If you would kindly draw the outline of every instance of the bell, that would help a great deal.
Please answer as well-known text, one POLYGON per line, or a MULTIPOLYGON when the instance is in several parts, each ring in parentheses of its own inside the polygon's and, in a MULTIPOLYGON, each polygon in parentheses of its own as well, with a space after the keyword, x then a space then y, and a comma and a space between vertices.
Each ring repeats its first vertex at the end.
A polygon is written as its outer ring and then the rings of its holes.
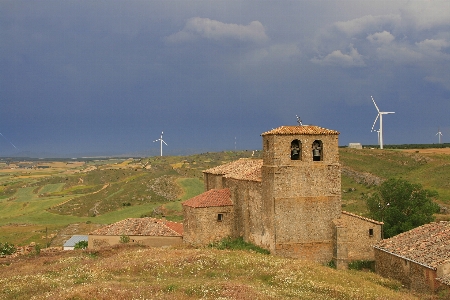
POLYGON ((316 149, 313 149, 313 156, 320 156, 320 150, 316 149))

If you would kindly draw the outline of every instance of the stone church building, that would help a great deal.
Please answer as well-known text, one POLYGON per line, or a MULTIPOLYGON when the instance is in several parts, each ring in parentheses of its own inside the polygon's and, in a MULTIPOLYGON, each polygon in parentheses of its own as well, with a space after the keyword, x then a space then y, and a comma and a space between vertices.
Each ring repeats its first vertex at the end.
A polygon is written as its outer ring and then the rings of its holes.
POLYGON ((339 132, 311 125, 284 126, 262 133, 263 151, 263 159, 242 159, 204 171, 205 193, 183 202, 184 224, 183 242, 195 245, 205 245, 225 237, 242 237, 247 241, 269 250, 272 254, 326 263, 333 260, 339 268, 345 268, 348 262, 354 260, 374 260, 373 245, 380 241, 382 223, 355 215, 341 210, 341 166, 339 161, 338 144, 339 132))

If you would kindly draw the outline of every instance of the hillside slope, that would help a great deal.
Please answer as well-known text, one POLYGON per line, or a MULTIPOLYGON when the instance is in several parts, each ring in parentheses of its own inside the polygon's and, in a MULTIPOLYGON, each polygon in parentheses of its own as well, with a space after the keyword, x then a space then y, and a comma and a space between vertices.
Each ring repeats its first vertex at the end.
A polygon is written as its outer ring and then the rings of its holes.
POLYGON ((395 281, 380 277, 373 273, 357 271, 339 271, 314 263, 237 250, 191 249, 183 247, 163 249, 121 245, 123 246, 91 252, 78 250, 59 253, 49 256, 41 255, 24 257, 9 261, 0 260, 0 299, 171 299, 345 299, 354 299, 393 300, 432 299, 431 296, 411 294, 401 290, 401 285, 395 281))

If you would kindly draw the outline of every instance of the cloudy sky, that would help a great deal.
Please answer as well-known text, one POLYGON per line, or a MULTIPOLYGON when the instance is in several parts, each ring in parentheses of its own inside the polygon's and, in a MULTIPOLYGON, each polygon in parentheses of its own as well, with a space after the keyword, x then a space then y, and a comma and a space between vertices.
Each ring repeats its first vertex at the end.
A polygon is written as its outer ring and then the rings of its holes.
POLYGON ((0 0, 0 156, 24 153, 55 155, 146 153, 159 154, 159 144, 154 142, 164 130, 164 152, 169 154, 240 149, 261 149, 261 133, 282 125, 296 125, 296 115, 300 115, 302 122, 340 131, 340 146, 350 143, 377 144, 377 132, 370 132, 377 113, 371 99, 372 95, 381 111, 396 112, 383 117, 384 144, 421 143, 438 143, 437 131, 442 131, 442 142, 450 142, 450 1, 427 0, 257 1, 248 0, 170 1, 99 0, 93 1, 42 1, 0 0))

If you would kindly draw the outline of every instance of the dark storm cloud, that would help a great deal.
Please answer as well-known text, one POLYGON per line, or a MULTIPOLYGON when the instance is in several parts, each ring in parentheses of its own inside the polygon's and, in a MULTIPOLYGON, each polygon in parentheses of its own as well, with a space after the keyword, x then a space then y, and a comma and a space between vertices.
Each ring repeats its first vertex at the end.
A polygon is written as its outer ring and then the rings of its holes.
MULTIPOLYGON (((122 153, 159 150, 153 142, 164 131, 168 149, 226 150, 235 147, 249 149, 260 148, 260 133, 276 126, 295 124, 297 113, 307 123, 339 130, 341 145, 350 142, 376 143, 376 134, 369 132, 377 112, 369 97, 373 95, 381 109, 397 113, 385 118, 385 143, 425 143, 438 141, 435 135, 440 126, 444 142, 450 134, 448 112, 450 108, 450 8, 447 1, 289 1, 281 3, 274 1, 19 1, 0 1, 0 93, 1 99, 0 130, 22 151, 70 153, 79 152, 115 152, 122 153)), ((17 151, 4 140, 0 144, 0 155, 17 151)))

